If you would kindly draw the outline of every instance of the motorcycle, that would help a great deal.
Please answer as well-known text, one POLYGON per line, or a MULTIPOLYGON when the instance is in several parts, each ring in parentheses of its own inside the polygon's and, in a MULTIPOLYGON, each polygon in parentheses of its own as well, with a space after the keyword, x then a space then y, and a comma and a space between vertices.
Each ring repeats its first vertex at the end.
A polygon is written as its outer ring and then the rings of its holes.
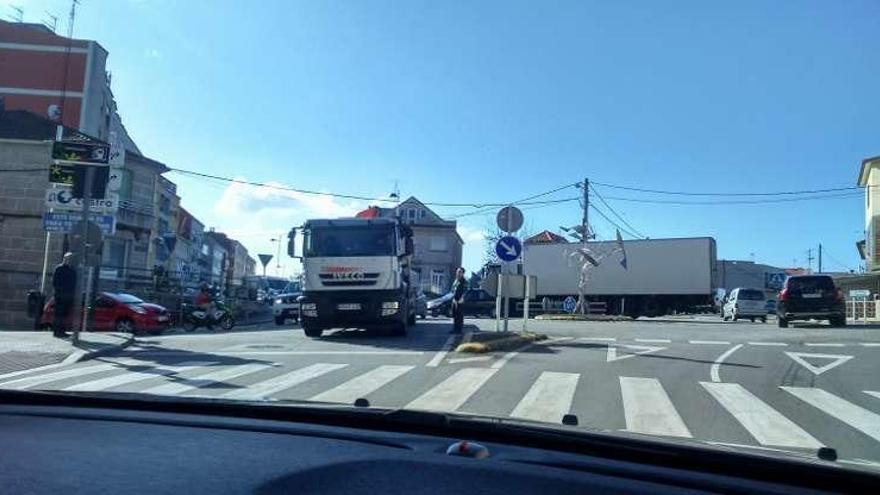
POLYGON ((195 330, 199 327, 212 327, 217 325, 222 329, 228 331, 234 327, 235 321, 228 307, 221 301, 214 301, 214 310, 208 315, 208 311, 192 306, 185 306, 184 311, 182 324, 183 328, 186 332, 191 332, 195 330))

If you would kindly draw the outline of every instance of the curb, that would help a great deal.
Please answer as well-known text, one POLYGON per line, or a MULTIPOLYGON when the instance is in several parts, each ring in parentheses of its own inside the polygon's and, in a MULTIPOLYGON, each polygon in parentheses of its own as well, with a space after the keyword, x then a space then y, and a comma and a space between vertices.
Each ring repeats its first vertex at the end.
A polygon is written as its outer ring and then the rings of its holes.
POLYGON ((533 336, 527 337, 520 335, 513 335, 496 339, 480 342, 462 342, 455 348, 455 352, 480 354, 502 350, 507 350, 510 348, 528 346, 547 340, 547 336, 542 334, 534 334, 533 336))

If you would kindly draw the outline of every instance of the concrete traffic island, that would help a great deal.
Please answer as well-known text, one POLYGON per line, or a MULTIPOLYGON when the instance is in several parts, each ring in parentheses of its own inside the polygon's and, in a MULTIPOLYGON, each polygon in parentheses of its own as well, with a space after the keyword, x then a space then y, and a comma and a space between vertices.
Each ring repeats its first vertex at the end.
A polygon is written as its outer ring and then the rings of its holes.
POLYGON ((533 332, 481 332, 470 334, 470 338, 458 346, 454 351, 462 353, 482 353, 511 350, 547 339, 547 335, 533 332))

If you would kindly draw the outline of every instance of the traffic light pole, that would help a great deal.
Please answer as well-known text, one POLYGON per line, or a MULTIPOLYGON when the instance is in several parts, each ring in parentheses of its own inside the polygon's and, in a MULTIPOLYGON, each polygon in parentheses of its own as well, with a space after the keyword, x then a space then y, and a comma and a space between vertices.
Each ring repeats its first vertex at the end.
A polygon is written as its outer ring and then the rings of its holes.
POLYGON ((88 276, 90 282, 88 253, 89 251, 89 241, 88 236, 89 230, 90 210, 94 177, 94 166, 85 166, 85 175, 81 214, 81 233, 79 269, 76 279, 76 295, 75 308, 82 308, 82 317, 80 326, 74 325, 72 340, 73 345, 79 343, 79 332, 87 330, 89 312, 88 309, 88 299, 89 295, 85 292, 90 285, 87 281, 88 276))

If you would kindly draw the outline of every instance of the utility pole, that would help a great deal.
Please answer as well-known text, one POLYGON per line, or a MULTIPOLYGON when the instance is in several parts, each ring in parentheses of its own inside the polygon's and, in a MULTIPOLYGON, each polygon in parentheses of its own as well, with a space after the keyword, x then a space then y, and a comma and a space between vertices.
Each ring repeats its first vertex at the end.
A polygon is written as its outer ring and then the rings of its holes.
POLYGON ((823 270, 823 248, 821 243, 819 243, 818 250, 818 273, 822 274, 823 270))
POLYGON ((589 215, 589 179, 585 177, 583 184, 583 205, 582 228, 582 240, 585 245, 588 241, 589 233, 589 221, 588 223, 589 215))
POLYGON ((808 265, 807 269, 808 273, 812 273, 812 263, 814 258, 812 252, 813 254, 812 248, 807 249, 807 257, 808 265))

